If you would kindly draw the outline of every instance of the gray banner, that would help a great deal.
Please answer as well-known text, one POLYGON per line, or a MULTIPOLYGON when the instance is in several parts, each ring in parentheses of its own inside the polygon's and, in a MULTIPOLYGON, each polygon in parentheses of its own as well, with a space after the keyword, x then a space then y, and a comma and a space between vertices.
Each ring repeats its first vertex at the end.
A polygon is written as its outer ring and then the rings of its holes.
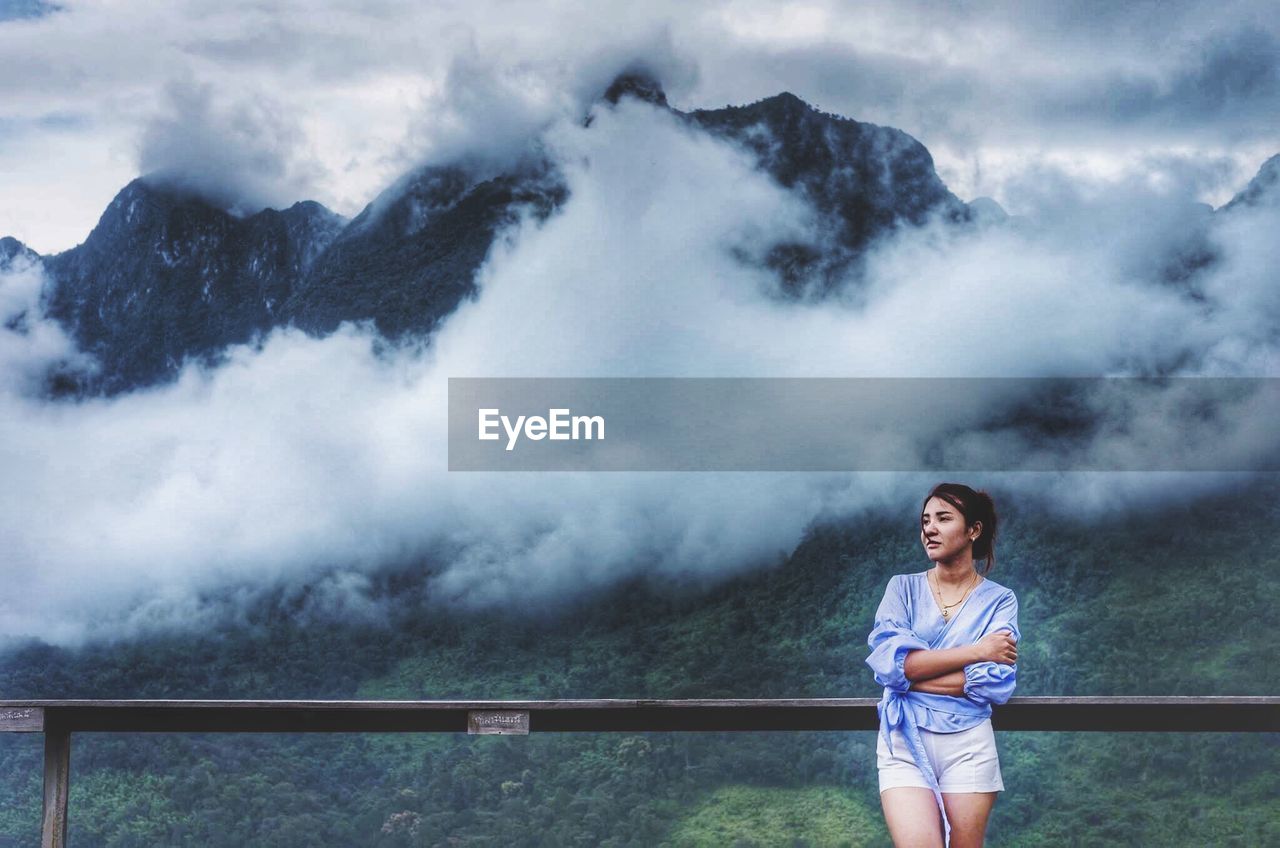
POLYGON ((1280 379, 1272 378, 542 378, 449 378, 449 470, 455 471, 1280 471, 1280 379))

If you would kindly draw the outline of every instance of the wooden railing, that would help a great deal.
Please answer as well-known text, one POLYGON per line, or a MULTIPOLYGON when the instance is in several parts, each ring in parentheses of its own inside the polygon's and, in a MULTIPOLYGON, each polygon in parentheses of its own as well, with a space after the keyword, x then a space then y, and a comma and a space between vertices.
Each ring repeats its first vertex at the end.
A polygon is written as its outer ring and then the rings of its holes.
MULTIPOLYGON (((538 732, 752 731, 868 731, 877 729, 876 698, 832 699, 573 700, 535 701, 321 701, 53 700, 0 701, 0 731, 44 733, 44 793, 41 848, 63 848, 66 844, 71 734, 89 732, 364 732, 448 732, 482 734, 523 734, 538 732)), ((1020 697, 994 709, 993 726, 1002 731, 1280 732, 1280 697, 1266 696, 1118 697, 1020 697)))

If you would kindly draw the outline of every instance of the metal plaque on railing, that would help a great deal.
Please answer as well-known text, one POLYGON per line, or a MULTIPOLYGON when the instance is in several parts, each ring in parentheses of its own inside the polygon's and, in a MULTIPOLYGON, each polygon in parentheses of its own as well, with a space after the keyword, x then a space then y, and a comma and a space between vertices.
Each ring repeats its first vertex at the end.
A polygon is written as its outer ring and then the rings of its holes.
POLYGON ((467 713, 468 734, 529 735, 529 712, 524 710, 503 710, 481 711, 472 710, 467 713))
POLYGON ((39 707, 8 707, 0 709, 0 732, 42 732, 44 728, 44 710, 39 707))

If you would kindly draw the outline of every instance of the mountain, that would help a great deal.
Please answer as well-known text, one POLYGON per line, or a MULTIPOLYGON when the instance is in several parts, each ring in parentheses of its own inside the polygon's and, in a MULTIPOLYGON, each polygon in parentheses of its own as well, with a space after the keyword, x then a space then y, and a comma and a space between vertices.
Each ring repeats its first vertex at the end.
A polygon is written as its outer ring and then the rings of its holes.
MULTIPOLYGON (((275 327, 293 324, 316 336, 330 333, 343 321, 370 320, 388 339, 430 333, 466 298, 476 294, 474 277, 499 232, 525 214, 545 221, 567 200, 569 189, 552 161, 532 156, 497 172, 483 172, 462 163, 419 168, 401 178, 349 222, 312 201, 239 219, 203 199, 143 177, 121 190, 83 245, 44 260, 51 278, 47 309, 102 366, 100 374, 79 379, 77 392, 116 393, 170 379, 187 358, 213 362, 228 345, 247 342, 275 327)), ((927 148, 906 133, 818 111, 788 92, 747 105, 682 112, 671 107, 658 80, 640 69, 618 75, 601 97, 602 109, 632 98, 666 110, 691 127, 740 146, 780 185, 802 196, 815 211, 815 231, 803 239, 764 246, 754 259, 776 272, 782 297, 815 300, 838 290, 855 296, 867 249, 881 234, 934 221, 999 225, 1003 213, 991 201, 965 205, 939 179, 927 148)), ((1216 262, 1204 220, 1179 249, 1161 262, 1160 279, 1199 298, 1195 275, 1216 262)), ((1262 201, 1280 173, 1278 156, 1221 212, 1262 201)), ((0 256, 25 248, 8 238, 0 256)))
POLYGON ((13 267, 15 261, 25 260, 34 262, 39 260, 39 255, 17 239, 10 237, 1 237, 0 242, 0 273, 13 267))
POLYGON ((868 245, 877 237, 900 225, 920 226, 934 216, 957 224, 974 219, 974 213, 948 190, 935 171, 932 157, 921 143, 904 132, 818 111, 788 91, 749 105, 681 112, 669 106, 660 82, 642 70, 631 70, 618 76, 605 93, 604 100, 615 105, 627 96, 665 109, 695 127, 736 144, 753 155, 761 168, 785 188, 803 195, 817 213, 818 230, 813 241, 780 243, 768 247, 765 263, 778 274, 786 295, 821 297, 855 273, 868 245))
POLYGON ((49 314, 67 326, 83 349, 99 358, 104 367, 98 389, 107 394, 153 383, 172 375, 187 357, 209 361, 229 345, 246 342, 282 323, 281 307, 346 221, 313 201, 299 202, 285 211, 268 210, 240 219, 193 196, 137 178, 115 197, 84 244, 45 260, 53 282, 47 306, 49 314))
POLYGON ((1280 180, 1280 153, 1270 158, 1260 166, 1259 171, 1246 187, 1221 209, 1225 211, 1245 207, 1251 207, 1280 201, 1280 193, 1275 192, 1280 180))
POLYGON ((1222 248, 1213 234, 1214 224, 1252 209, 1280 202, 1280 193, 1276 190, 1280 180, 1280 154, 1263 163, 1251 181, 1227 203, 1215 210, 1206 204, 1187 203, 1175 243, 1164 248, 1163 253, 1154 257, 1151 266, 1155 272, 1155 280, 1176 288, 1183 296, 1199 302, 1207 302, 1202 281, 1203 274, 1219 269, 1224 258, 1222 248))
POLYGON ((712 133, 732 140, 753 153, 760 164, 779 184, 804 196, 818 213, 822 230, 835 237, 826 250, 807 244, 781 244, 773 246, 767 263, 782 274, 784 283, 792 292, 816 282, 820 294, 832 288, 875 238, 899 225, 919 226, 935 216, 957 223, 969 220, 969 209, 947 189, 935 171, 932 158, 923 144, 901 131, 818 112, 792 93, 783 93, 750 105, 689 112, 688 120, 712 133))
POLYGON ((605 91, 603 101, 615 106, 626 96, 664 108, 670 108, 665 93, 658 79, 647 71, 640 69, 625 70, 617 76, 605 91))
MULTIPOLYGON (((84 244, 45 260, 52 279, 47 308, 102 365, 101 375, 83 380, 86 390, 110 394, 171 379, 186 358, 213 362, 224 348, 289 323, 321 336, 348 320, 371 320, 387 338, 429 333, 466 298, 475 294, 474 276, 498 233, 524 213, 545 220, 568 198, 568 189, 551 161, 531 158, 497 173, 481 174, 461 164, 420 168, 397 181, 349 223, 313 201, 240 219, 199 197, 154 180, 138 178, 117 194, 84 244)), ((633 71, 618 76, 602 96, 606 105, 630 96, 669 110, 692 126, 743 146, 780 185, 803 194, 816 210, 823 236, 810 242, 768 245, 764 262, 778 273, 784 293, 822 295, 847 273, 876 236, 896 226, 921 224, 934 214, 956 222, 969 218, 968 209, 940 182, 926 148, 905 133, 818 112, 790 93, 745 106, 682 113, 670 108, 660 84, 650 75, 633 71)))
POLYGON ((334 239, 308 274, 301 279, 285 304, 284 315, 312 334, 329 334, 343 321, 372 319, 381 333, 389 337, 428 332, 474 290, 473 279, 498 232, 525 212, 544 220, 565 200, 568 192, 549 162, 539 161, 487 178, 477 178, 461 166, 429 167, 418 170, 379 196, 334 239))
MULTIPOLYGON (((567 199, 568 189, 550 161, 539 159, 520 163, 506 172, 480 178, 461 165, 423 168, 401 179, 372 203, 334 240, 286 304, 285 314, 306 331, 323 335, 345 320, 371 319, 385 336, 429 332, 465 298, 475 293, 473 279, 497 232, 526 212, 543 221, 567 199)), ((926 148, 904 133, 817 112, 789 93, 748 106, 683 113, 670 108, 661 85, 652 76, 633 71, 619 75, 606 90, 602 101, 615 105, 627 96, 666 109, 704 131, 743 144, 782 186, 803 192, 817 209, 826 230, 836 234, 833 252, 805 244, 775 245, 766 260, 794 290, 820 268, 827 284, 880 233, 901 223, 920 224, 938 211, 954 221, 967 218, 967 209, 941 184, 926 148)))

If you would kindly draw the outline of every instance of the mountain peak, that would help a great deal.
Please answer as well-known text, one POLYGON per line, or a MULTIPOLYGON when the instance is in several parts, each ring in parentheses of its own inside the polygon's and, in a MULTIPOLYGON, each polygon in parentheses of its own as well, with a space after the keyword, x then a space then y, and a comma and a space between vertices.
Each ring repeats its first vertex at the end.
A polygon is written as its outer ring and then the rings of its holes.
POLYGON ((604 93, 604 100, 615 105, 626 95, 657 106, 668 107, 667 99, 660 81, 647 68, 635 67, 622 72, 613 81, 604 93))
POLYGON ((84 243, 45 261, 54 282, 48 313, 70 329, 81 348, 97 355, 104 370, 87 388, 109 394, 173 377, 186 358, 209 361, 228 345, 243 343, 285 322, 282 310, 287 299, 346 221, 315 202, 303 201, 283 211, 264 209, 243 219, 215 206, 187 188, 141 176, 118 192, 84 243))
POLYGON ((162 192, 157 191, 156 187, 149 183, 145 177, 136 177, 119 190, 109 205, 107 210, 126 208, 133 204, 155 202, 162 192))
POLYGON ((197 193, 170 181, 164 174, 152 173, 136 177, 117 193, 114 203, 119 204, 137 200, 172 203, 197 203, 215 208, 197 193))
MULTIPOLYGON (((1268 195, 1273 195, 1280 184, 1280 153, 1270 158, 1261 165, 1257 173, 1247 186, 1232 199, 1224 208, 1229 209, 1239 206, 1256 206, 1268 200, 1268 195)), ((1269 198, 1274 202, 1280 198, 1273 196, 1269 198)))
POLYGON ((796 95, 788 91, 783 91, 776 95, 765 99, 760 102, 771 104, 777 106, 791 109, 800 108, 807 110, 811 109, 808 103, 796 95))
POLYGON ((1009 216, 1000 204, 991 197, 981 196, 969 202, 967 206, 972 219, 982 224, 998 224, 1007 221, 1009 216))
POLYGON ((40 256, 16 238, 6 236, 0 238, 0 270, 8 269, 19 258, 31 261, 37 260, 40 256))

